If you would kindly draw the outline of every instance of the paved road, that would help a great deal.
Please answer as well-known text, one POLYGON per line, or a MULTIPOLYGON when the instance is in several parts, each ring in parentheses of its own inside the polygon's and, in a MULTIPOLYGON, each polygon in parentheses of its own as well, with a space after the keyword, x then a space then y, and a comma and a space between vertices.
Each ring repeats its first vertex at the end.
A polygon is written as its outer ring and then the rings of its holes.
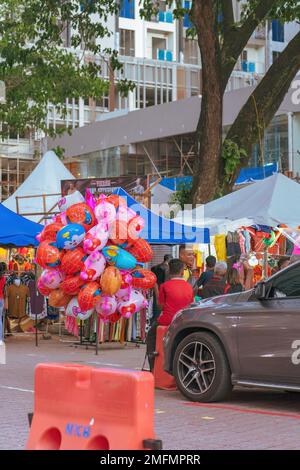
MULTIPOLYGON (((222 403, 206 405, 194 404, 186 401, 179 392, 156 391, 155 414, 155 427, 157 435, 163 440, 165 450, 200 449, 299 449, 300 415, 300 395, 251 390, 235 390, 230 400, 222 403)), ((103 367, 141 368, 145 351, 143 345, 139 348, 131 344, 124 346, 118 344, 102 345, 98 357, 92 349, 75 348, 69 343, 62 343, 56 336, 51 340, 41 340, 40 346, 36 348, 32 336, 12 337, 7 340, 7 366, 0 365, 0 449, 23 449, 28 435, 27 413, 33 410, 33 375, 35 364, 42 362, 57 362, 80 363, 103 367)))

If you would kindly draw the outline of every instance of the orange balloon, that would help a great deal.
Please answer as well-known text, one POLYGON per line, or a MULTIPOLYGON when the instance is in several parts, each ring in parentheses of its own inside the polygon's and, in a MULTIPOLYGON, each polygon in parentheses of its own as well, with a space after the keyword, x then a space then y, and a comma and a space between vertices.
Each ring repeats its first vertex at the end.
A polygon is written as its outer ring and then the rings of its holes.
POLYGON ((66 215, 68 222, 72 223, 76 223, 81 225, 88 231, 95 225, 96 221, 95 215, 90 207, 85 203, 78 203, 69 207, 66 211, 66 215))
POLYGON ((58 266, 61 264, 61 260, 64 254, 64 251, 60 251, 57 247, 53 246, 52 242, 46 241, 42 241, 38 247, 36 256, 36 260, 37 264, 38 264, 44 268, 53 268, 58 266))
POLYGON ((61 270, 67 275, 71 275, 79 272, 83 269, 85 256, 86 256, 82 248, 81 247, 77 247, 73 250, 68 250, 65 254, 62 259, 61 266, 61 270))
POLYGON ((82 311, 86 312, 87 311, 94 308, 97 302, 99 301, 101 292, 99 286, 100 285, 96 282, 89 282, 89 283, 82 287, 78 295, 78 303, 82 311))
POLYGON ((56 222, 55 222, 45 226, 45 227, 42 231, 40 240, 43 241, 47 240, 49 241, 56 242, 56 237, 57 233, 64 225, 60 223, 56 222))
POLYGON ((142 269, 136 269, 132 274, 132 287, 139 289, 149 289, 153 288, 157 281, 156 275, 151 271, 150 270, 142 269))
POLYGON ((59 289, 52 290, 50 294, 49 295, 49 305, 56 308, 61 307, 66 307, 69 302, 70 302, 71 298, 71 296, 67 295, 63 290, 59 288, 59 289))
POLYGON ((112 204, 113 204, 116 209, 120 206, 127 206, 126 200, 123 198, 115 194, 111 194, 111 195, 107 197, 106 201, 112 204))
POLYGON ((120 271, 116 268, 112 266, 106 268, 101 276, 100 281, 100 285, 103 293, 109 296, 113 295, 120 289, 122 281, 122 277, 120 271))
POLYGON ((81 276, 70 276, 65 279, 61 285, 61 288, 66 294, 74 296, 78 294, 82 286, 84 285, 85 281, 84 281, 79 277, 81 276))
POLYGON ((134 242, 133 246, 130 247, 126 250, 135 257, 138 262, 140 262, 145 263, 150 261, 153 257, 153 252, 151 247, 147 241, 141 238, 139 238, 134 242))

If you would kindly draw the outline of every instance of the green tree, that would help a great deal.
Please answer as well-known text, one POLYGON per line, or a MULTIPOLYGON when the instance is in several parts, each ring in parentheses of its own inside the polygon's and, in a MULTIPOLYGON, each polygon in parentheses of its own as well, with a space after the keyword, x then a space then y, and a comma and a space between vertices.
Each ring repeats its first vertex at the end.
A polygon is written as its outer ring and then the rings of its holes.
MULTIPOLYGON (((192 0, 190 11, 183 8, 182 0, 167 0, 168 5, 175 4, 174 16, 181 20, 185 14, 189 14, 194 26, 188 33, 197 35, 202 61, 202 101, 196 135, 196 153, 192 191, 194 203, 206 203, 218 194, 230 191, 240 168, 247 164, 253 144, 258 141, 275 114, 300 66, 300 32, 292 39, 264 76, 230 128, 223 146, 222 136, 223 97, 231 75, 243 51, 255 29, 268 20, 292 21, 300 19, 300 2, 296 0, 243 0, 243 14, 239 20, 234 17, 233 0, 192 0)), ((0 26, 0 79, 5 81, 7 88, 7 104, 0 107, 0 121, 4 124, 2 134, 9 128, 15 130, 30 128, 42 129, 48 132, 45 125, 46 107, 48 102, 53 103, 63 115, 66 111, 65 99, 73 97, 99 97, 107 90, 108 84, 100 78, 99 65, 95 62, 84 63, 81 57, 75 54, 75 48, 82 48, 94 55, 104 54, 109 55, 112 69, 120 69, 116 51, 103 49, 95 39, 104 38, 111 34, 107 26, 107 19, 118 11, 121 0, 2 0, 0 4, 1 21, 0 26), (72 37, 73 52, 63 50, 61 36, 67 23, 75 32, 72 37)), ((140 14, 147 19, 159 10, 160 1, 156 0, 140 0, 140 14)), ((133 83, 126 81, 118 84, 123 93, 133 88, 133 83)))
MULTIPOLYGON (((223 98, 231 75, 243 51, 256 28, 271 19, 277 19, 281 22, 299 20, 300 14, 300 2, 296 0, 243 0, 243 11, 240 20, 234 17, 234 0, 192 0, 190 12, 182 8, 182 1, 176 2, 175 15, 180 18, 184 14, 189 14, 194 26, 191 33, 197 36, 201 55, 202 67, 202 96, 201 111, 196 134, 196 157, 194 165, 193 190, 193 203, 204 203, 212 199, 218 194, 230 191, 241 167, 247 164, 254 143, 258 142, 260 137, 273 118, 300 67, 300 32, 292 39, 267 72, 241 110, 235 121, 229 130, 223 147, 222 136, 223 98)), ((143 14, 148 17, 158 5, 152 0, 143 1, 143 14)))
MULTIPOLYGON (((116 13, 118 9, 117 2, 110 0, 93 1, 89 0, 0 0, 0 80, 4 80, 6 87, 6 104, 0 106, 0 120, 2 124, 1 132, 2 136, 12 133, 23 132, 27 129, 41 130, 50 135, 64 131, 63 127, 59 130, 47 129, 46 125, 47 105, 51 102, 62 117, 66 117, 66 98, 99 98, 109 91, 109 82, 101 78, 101 66, 95 61, 84 61, 84 55, 87 51, 91 56, 100 55, 108 57, 111 69, 120 69, 121 66, 117 59, 117 51, 102 48, 95 39, 105 38, 111 34, 106 24, 108 17, 116 13), (71 46, 69 50, 63 48, 63 35, 67 26, 71 27, 74 32, 71 39, 71 46), (98 15, 98 21, 93 21, 93 15, 98 15)), ((130 81, 124 80, 117 83, 124 94, 134 86, 130 81)))

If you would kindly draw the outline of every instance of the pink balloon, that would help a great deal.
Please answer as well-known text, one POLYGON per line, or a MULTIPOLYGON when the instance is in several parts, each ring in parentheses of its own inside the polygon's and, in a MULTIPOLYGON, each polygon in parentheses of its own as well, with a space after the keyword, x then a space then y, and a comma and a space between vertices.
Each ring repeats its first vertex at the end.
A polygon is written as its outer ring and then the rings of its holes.
POLYGON ((101 222, 88 231, 83 242, 83 248, 86 254, 91 254, 94 250, 101 251, 107 243, 109 236, 108 224, 101 222))
POLYGON ((104 316, 109 316, 115 313, 117 309, 117 302, 116 297, 112 296, 103 295, 100 299, 96 305, 96 312, 104 316))
POLYGON ((105 268, 106 264, 106 260, 102 253, 99 252, 99 251, 95 251, 89 255, 84 262, 84 268, 81 272, 80 274, 80 278, 86 281, 95 281, 103 272, 105 268))
POLYGON ((106 196, 102 194, 99 198, 94 212, 98 222, 102 222, 107 224, 110 227, 113 222, 116 218, 116 210, 114 205, 106 201, 106 196))
POLYGON ((127 319, 142 309, 147 307, 148 303, 142 293, 136 290, 132 290, 130 294, 129 300, 125 301, 122 301, 118 302, 118 310, 121 315, 127 319))
POLYGON ((54 289, 58 288, 65 278, 65 275, 60 270, 56 269, 44 269, 41 275, 40 280, 44 286, 48 287, 50 289, 54 289))

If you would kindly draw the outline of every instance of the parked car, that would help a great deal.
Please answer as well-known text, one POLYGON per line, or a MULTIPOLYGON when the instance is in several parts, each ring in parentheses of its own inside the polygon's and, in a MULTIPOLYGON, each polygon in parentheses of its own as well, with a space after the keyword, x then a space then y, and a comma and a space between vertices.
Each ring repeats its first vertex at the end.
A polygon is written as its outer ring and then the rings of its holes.
POLYGON ((220 296, 193 304, 188 308, 178 312, 168 330, 164 340, 165 370, 174 376, 179 390, 192 401, 207 402, 220 401, 228 395, 234 385, 260 387, 291 391, 300 391, 300 261, 289 266, 263 282, 258 283, 254 289, 236 294, 220 296))

